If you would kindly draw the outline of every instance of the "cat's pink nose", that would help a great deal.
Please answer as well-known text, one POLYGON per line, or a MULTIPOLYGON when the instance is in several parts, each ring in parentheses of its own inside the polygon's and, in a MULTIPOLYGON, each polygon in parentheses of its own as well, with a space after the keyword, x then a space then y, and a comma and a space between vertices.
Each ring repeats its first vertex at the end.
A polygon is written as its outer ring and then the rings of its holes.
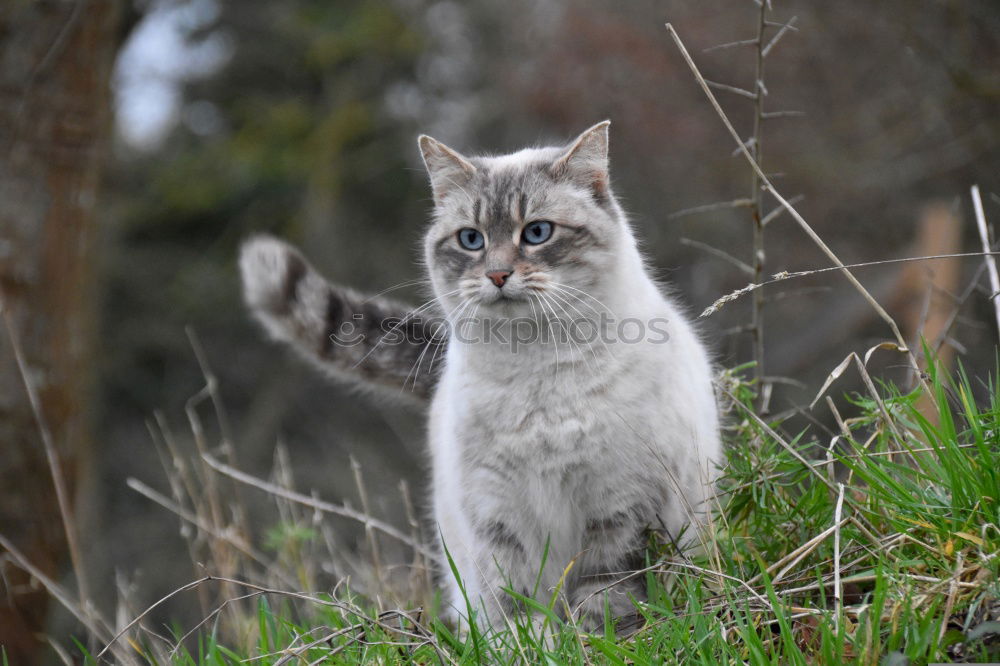
POLYGON ((496 287, 502 288, 510 275, 513 272, 509 270, 495 270, 486 272, 486 276, 493 282, 496 287))

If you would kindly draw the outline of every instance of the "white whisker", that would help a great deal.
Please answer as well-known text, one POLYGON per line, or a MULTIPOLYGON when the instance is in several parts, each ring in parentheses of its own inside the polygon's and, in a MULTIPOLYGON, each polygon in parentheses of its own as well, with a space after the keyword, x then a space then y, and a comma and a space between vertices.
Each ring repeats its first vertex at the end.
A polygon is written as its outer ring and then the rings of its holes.
MULTIPOLYGON (((594 368, 584 352, 581 344, 573 339, 573 334, 568 325, 560 319, 560 322, 565 333, 569 344, 575 347, 581 359, 587 366, 588 371, 594 375, 594 368)), ((553 298, 556 294, 549 294, 547 298, 549 299, 550 305, 557 307, 564 313, 571 323, 572 319, 568 311, 553 298)), ((598 359, 592 348, 590 350, 597 362, 598 359)))
POLYGON ((442 298, 456 294, 459 290, 457 289, 433 298, 429 300, 417 308, 409 312, 398 322, 391 328, 383 334, 362 358, 355 363, 353 367, 356 368, 364 362, 371 354, 375 352, 387 337, 394 333, 405 323, 421 312, 430 308, 436 303, 444 305, 440 302, 442 298))
POLYGON ((412 374, 413 378, 411 387, 415 389, 419 375, 420 367, 425 356, 432 344, 434 344, 443 328, 447 335, 447 330, 446 326, 450 325, 450 317, 456 313, 464 310, 472 301, 469 299, 465 299, 450 313, 446 313, 444 321, 438 323, 431 335, 425 344, 416 361, 404 380, 403 385, 404 389, 412 374))
POLYGON ((617 316, 616 313, 601 301, 586 291, 573 286, 553 281, 550 283, 563 288, 567 288, 579 293, 594 301, 603 307, 607 312, 613 316, 617 316))
MULTIPOLYGON (((557 299, 574 310, 581 318, 593 325, 597 334, 597 338, 602 344, 606 350, 610 353, 610 347, 604 339, 602 333, 598 327, 598 324, 588 317, 587 317, 567 299, 562 295, 569 296, 570 294, 557 288, 549 294, 553 299, 557 299)), ((588 343, 587 346, 594 357, 595 361, 599 361, 596 352, 593 348, 592 344, 588 343)), ((564 307, 562 309, 569 316, 564 307)))
POLYGON ((426 278, 422 278, 405 281, 389 287, 370 296, 364 299, 363 303, 367 303, 387 293, 410 286, 414 286, 422 284, 431 284, 431 280, 426 278))

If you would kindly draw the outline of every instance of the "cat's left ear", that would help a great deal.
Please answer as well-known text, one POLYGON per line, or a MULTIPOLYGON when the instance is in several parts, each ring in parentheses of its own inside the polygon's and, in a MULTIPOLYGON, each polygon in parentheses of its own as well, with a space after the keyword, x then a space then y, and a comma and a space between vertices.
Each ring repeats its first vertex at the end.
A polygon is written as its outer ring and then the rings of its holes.
POLYGON ((430 180, 436 203, 440 203, 451 190, 458 189, 464 191, 464 187, 476 173, 476 167, 456 151, 427 135, 421 135, 418 139, 418 143, 430 180))
POLYGON ((591 190, 597 200, 602 201, 607 198, 609 184, 608 161, 608 129, 611 121, 605 120, 584 131, 554 163, 551 172, 557 177, 567 178, 591 190))

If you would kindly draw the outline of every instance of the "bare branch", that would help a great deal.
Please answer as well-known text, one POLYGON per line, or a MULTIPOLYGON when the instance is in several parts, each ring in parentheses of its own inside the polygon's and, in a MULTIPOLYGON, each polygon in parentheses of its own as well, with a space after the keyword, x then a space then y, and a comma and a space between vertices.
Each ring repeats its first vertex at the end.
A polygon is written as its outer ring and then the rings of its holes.
MULTIPOLYGON (((231 545, 237 550, 264 567, 270 569, 270 564, 265 557, 237 535, 232 533, 228 530, 220 530, 202 520, 196 515, 136 478, 128 477, 125 482, 128 487, 198 528, 202 532, 231 545)), ((286 584, 295 584, 281 572, 270 571, 278 574, 286 584)))
POLYGON ((790 110, 778 110, 780 111, 765 112, 761 114, 762 119, 773 119, 785 117, 799 117, 807 115, 802 111, 790 110))
POLYGON ((766 58, 771 50, 784 35, 789 31, 794 29, 794 24, 797 19, 797 16, 793 16, 787 23, 783 25, 767 45, 762 49, 762 56, 766 58))
MULTIPOLYGON (((766 226, 788 209, 780 205, 763 217, 761 221, 761 226, 766 226)), ((799 194, 793 197, 788 200, 790 204, 796 204, 800 202, 804 199, 804 195, 799 194)))
POLYGON ((765 21, 765 25, 769 27, 774 27, 783 28, 787 26, 788 29, 794 32, 798 32, 800 30, 796 27, 792 26, 787 23, 783 23, 774 21, 765 21))
MULTIPOLYGON (((765 39, 767 13, 770 5, 761 5, 757 20, 757 46, 755 56, 755 91, 758 95, 754 101, 753 131, 752 140, 743 143, 738 150, 752 155, 757 164, 763 164, 762 134, 763 130, 764 97, 768 95, 764 82, 765 60, 762 47, 765 39)), ((772 386, 763 380, 765 374, 764 341, 764 311, 765 303, 762 292, 756 292, 753 296, 750 332, 752 336, 755 366, 754 373, 761 385, 759 405, 762 413, 767 413, 772 392, 772 386)), ((750 209, 753 228, 752 245, 753 282, 760 282, 764 274, 764 266, 766 258, 764 236, 764 227, 761 219, 764 201, 762 188, 756 172, 751 171, 751 190, 750 197, 753 203, 750 209)))
MULTIPOLYGON (((758 141, 756 136, 751 136, 743 142, 742 147, 746 147, 748 149, 753 149, 758 145, 758 141)), ((729 156, 734 157, 740 153, 742 149, 740 146, 731 152, 729 156)))
POLYGON ((941 332, 931 346, 937 352, 945 342, 951 342, 950 333, 960 314, 961 309, 976 289, 986 268, 985 261, 984 264, 979 266, 963 292, 954 299, 954 307, 943 327, 941 332))
POLYGON ((717 45, 703 49, 703 53, 730 48, 738 46, 755 45, 759 43, 757 39, 753 38, 754 39, 741 40, 717 45))
POLYGON ((742 88, 708 80, 706 78, 705 83, 710 87, 740 95, 752 99, 756 99, 757 95, 754 93, 742 88))
POLYGON ((703 250, 732 264, 745 273, 752 276, 754 272, 751 266, 727 253, 719 249, 702 242, 682 237, 680 241, 681 244, 703 250))
POLYGON ((748 207, 752 204, 752 200, 748 199, 736 199, 731 201, 708 204, 685 209, 672 213, 667 216, 668 220, 715 210, 734 208, 743 208, 748 207))

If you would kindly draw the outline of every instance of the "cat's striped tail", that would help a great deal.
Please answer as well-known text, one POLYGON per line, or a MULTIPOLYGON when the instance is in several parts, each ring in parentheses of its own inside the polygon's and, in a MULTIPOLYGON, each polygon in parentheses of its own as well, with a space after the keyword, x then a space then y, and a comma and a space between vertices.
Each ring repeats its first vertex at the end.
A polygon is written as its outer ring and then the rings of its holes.
POLYGON ((331 284, 316 271, 296 248, 273 237, 253 236, 242 245, 239 261, 245 301, 255 317, 275 339, 288 343, 306 358, 334 377, 365 387, 387 389, 424 400, 429 399, 442 364, 448 333, 440 321, 428 316, 416 314, 406 306, 385 298, 367 298, 351 290, 331 284))

